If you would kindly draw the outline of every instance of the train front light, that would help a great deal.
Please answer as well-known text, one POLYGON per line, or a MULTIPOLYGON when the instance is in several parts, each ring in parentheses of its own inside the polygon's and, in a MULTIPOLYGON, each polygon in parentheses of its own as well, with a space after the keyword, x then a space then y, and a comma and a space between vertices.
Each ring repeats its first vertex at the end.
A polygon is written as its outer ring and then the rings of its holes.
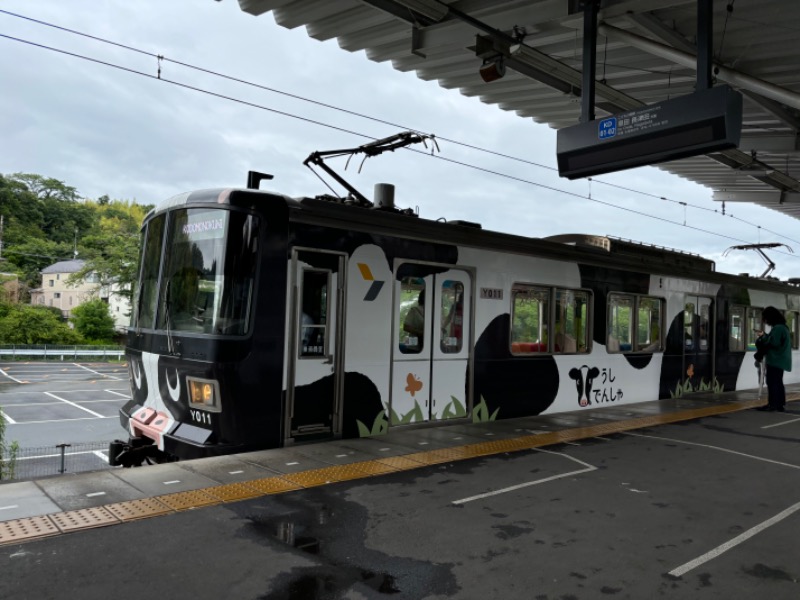
POLYGON ((201 408, 207 410, 216 411, 220 411, 219 390, 219 386, 217 381, 213 380, 201 379, 188 376, 186 378, 188 389, 190 406, 201 408))

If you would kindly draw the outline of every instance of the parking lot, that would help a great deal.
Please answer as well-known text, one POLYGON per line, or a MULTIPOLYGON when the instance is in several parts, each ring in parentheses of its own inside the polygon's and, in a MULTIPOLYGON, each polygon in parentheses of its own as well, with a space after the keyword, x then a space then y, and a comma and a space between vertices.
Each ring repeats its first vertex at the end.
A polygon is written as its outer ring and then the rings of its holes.
POLYGON ((101 468, 107 464, 106 448, 108 442, 125 434, 119 423, 118 410, 130 397, 128 370, 125 363, 25 362, 0 362, 0 411, 5 418, 7 426, 5 438, 7 443, 17 442, 20 448, 17 471, 19 476, 29 473, 39 475, 51 474, 54 469, 72 472, 101 468), (58 445, 67 445, 63 451, 69 459, 62 465, 60 461, 61 450, 58 445))

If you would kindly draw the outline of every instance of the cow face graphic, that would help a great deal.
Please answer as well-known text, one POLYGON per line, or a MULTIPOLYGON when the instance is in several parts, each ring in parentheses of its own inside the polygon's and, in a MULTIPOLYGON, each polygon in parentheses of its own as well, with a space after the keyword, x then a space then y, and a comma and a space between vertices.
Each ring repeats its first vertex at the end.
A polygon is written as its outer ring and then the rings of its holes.
POLYGON ((578 397, 578 402, 581 407, 585 407, 591 405, 590 398, 592 387, 594 380, 600 373, 598 367, 589 367, 584 365, 579 368, 573 368, 568 372, 569 377, 575 381, 578 397))

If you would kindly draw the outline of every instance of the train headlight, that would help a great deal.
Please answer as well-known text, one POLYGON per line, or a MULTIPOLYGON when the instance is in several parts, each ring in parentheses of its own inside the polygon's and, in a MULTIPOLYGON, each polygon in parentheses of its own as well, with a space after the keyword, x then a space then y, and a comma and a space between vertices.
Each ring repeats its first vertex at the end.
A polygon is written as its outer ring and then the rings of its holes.
POLYGON ((188 389, 189 400, 190 406, 212 411, 221 411, 220 401, 219 386, 217 381, 213 380, 203 379, 187 376, 186 378, 188 389))

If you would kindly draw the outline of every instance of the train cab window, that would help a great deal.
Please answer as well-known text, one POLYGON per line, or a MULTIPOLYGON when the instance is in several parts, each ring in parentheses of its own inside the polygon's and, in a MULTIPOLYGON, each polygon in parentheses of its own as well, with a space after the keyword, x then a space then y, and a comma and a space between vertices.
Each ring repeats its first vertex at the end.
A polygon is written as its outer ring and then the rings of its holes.
POLYGON ((330 277, 328 271, 304 270, 301 285, 301 313, 299 353, 300 358, 325 356, 327 352, 328 295, 330 277))
POLYGON ((659 352, 663 350, 663 336, 664 300, 660 298, 627 294, 613 293, 608 296, 607 352, 659 352))
POLYGON ((589 351, 589 329, 588 316, 590 297, 589 293, 585 291, 564 289, 556 289, 555 293, 554 352, 567 354, 576 353, 585 353, 589 351))
POLYGON ((761 315, 763 309, 759 307, 747 307, 747 327, 745 332, 746 336, 746 349, 749 351, 755 351, 756 349, 755 341, 758 336, 756 332, 763 331, 763 325, 761 315))
POLYGON ((142 267, 138 286, 133 295, 134 304, 131 316, 131 324, 136 327, 147 328, 153 328, 157 304, 158 289, 157 285, 162 253, 163 238, 166 215, 160 215, 150 221, 142 234, 140 263, 142 267))
POLYGON ((798 320, 798 312, 789 310, 784 313, 787 326, 790 332, 791 340, 791 347, 794 349, 800 349, 800 340, 798 337, 798 328, 800 324, 798 320))
POLYGON ((400 285, 400 304, 398 329, 399 335, 399 350, 404 354, 418 354, 422 352, 425 340, 425 332, 429 330, 426 324, 425 297, 425 279, 409 276, 401 278, 400 285))
POLYGON ((743 352, 745 349, 745 308, 742 306, 732 306, 730 310, 728 331, 729 335, 729 351, 734 352, 743 352))
POLYGON ((440 348, 443 353, 457 353, 461 351, 463 343, 463 305, 464 285, 460 281, 444 280, 440 292, 441 308, 440 329, 441 333, 440 348))
POLYGON ((164 253, 166 257, 160 293, 159 327, 169 331, 229 335, 243 335, 248 331, 258 254, 258 219, 251 215, 219 209, 179 209, 171 212, 164 253))
POLYGON ((512 300, 511 349, 513 354, 530 354, 545 353, 549 351, 548 328, 550 317, 550 288, 522 285, 515 285, 512 289, 512 300))

